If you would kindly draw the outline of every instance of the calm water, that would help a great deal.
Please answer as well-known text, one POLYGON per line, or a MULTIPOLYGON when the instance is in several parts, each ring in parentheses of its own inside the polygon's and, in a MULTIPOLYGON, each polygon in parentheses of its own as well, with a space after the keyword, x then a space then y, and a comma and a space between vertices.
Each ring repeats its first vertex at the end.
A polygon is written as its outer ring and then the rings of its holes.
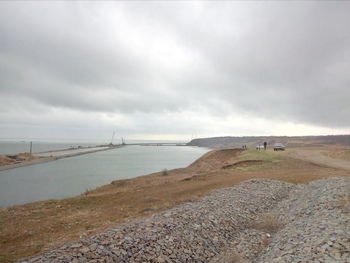
POLYGON ((41 200, 52 199, 57 199, 77 195, 82 193, 86 190, 95 188, 102 185, 107 184, 114 180, 130 178, 155 172, 165 169, 169 169, 185 167, 209 150, 208 149, 195 147, 177 147, 135 146, 125 146, 127 147, 73 157, 45 163, 3 171, 0 172, 0 206, 7 206, 41 200))

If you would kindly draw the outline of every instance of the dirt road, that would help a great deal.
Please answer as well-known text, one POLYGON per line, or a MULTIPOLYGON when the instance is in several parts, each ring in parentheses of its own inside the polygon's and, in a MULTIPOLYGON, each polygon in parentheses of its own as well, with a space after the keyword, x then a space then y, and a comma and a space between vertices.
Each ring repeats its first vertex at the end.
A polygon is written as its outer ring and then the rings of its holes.
POLYGON ((350 161, 334 158, 327 156, 327 151, 319 149, 320 150, 310 149, 307 150, 303 149, 293 149, 285 153, 287 155, 294 158, 299 159, 323 166, 347 170, 350 170, 350 161))

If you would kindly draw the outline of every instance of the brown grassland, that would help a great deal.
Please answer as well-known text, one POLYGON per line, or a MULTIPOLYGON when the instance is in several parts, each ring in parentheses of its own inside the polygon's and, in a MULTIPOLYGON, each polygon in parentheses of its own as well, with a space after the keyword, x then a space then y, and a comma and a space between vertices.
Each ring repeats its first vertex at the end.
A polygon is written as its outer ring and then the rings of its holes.
POLYGON ((116 224, 129 221, 136 218, 148 216, 159 211, 172 207, 183 202, 187 202, 207 194, 213 190, 234 185, 248 179, 257 178, 267 178, 286 181, 292 183, 304 183, 314 180, 329 177, 339 177, 350 176, 347 168, 332 167, 331 162, 332 158, 339 158, 343 160, 350 160, 349 149, 342 147, 320 147, 306 150, 327 156, 329 163, 325 162, 310 161, 305 157, 305 153, 298 157, 298 148, 292 149, 285 152, 274 152, 270 150, 257 152, 253 150, 229 150, 213 151, 206 154, 187 168, 170 170, 126 180, 119 180, 72 198, 42 201, 13 207, 0 208, 0 262, 12 262, 35 254, 73 240, 96 233, 116 224))

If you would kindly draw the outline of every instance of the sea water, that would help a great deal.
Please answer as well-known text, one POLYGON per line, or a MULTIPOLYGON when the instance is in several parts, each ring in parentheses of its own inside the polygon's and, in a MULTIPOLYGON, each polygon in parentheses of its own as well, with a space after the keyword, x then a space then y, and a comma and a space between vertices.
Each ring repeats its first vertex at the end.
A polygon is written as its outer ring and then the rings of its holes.
POLYGON ((52 199, 59 199, 78 195, 86 191, 111 182, 115 180, 131 178, 163 170, 183 167, 187 166, 210 149, 205 148, 182 146, 125 146, 120 148, 82 155, 44 163, 27 166, 4 171, 0 171, 0 206, 8 206, 41 200, 52 199))

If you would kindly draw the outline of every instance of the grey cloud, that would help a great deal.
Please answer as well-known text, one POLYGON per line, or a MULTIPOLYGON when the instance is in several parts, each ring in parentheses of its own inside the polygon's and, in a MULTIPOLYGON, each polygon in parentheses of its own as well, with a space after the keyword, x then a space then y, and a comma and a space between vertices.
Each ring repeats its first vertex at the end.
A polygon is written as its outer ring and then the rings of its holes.
POLYGON ((224 118, 232 112, 242 113, 273 120, 287 120, 329 127, 350 127, 349 113, 350 81, 348 70, 350 63, 350 3, 344 2, 198 2, 144 3, 140 2, 70 3, 65 2, 43 3, 1 2, 0 14, 0 96, 8 99, 6 103, 20 98, 37 101, 41 105, 74 109, 84 112, 114 112, 122 114, 180 112, 188 110, 201 111, 224 118), (188 53, 182 68, 168 68, 158 61, 166 61, 166 51, 159 50, 152 59, 148 54, 147 47, 152 47, 152 39, 163 40, 188 53), (136 39, 128 39, 128 29, 135 30, 136 39))
MULTIPOLYGON (((257 16, 257 20, 241 38, 235 39, 234 35, 226 32, 210 45, 204 45, 202 52, 215 66, 213 67, 218 75, 218 85, 222 84, 220 91, 223 99, 230 98, 234 104, 255 115, 259 114, 268 118, 289 119, 328 126, 349 126, 348 117, 349 111, 344 110, 348 105, 346 101, 350 96, 348 86, 350 77, 345 73, 350 60, 350 33, 348 12, 350 7, 349 3, 295 3, 293 8, 285 3, 279 4, 274 3, 265 3, 257 16), (329 70, 334 67, 333 71, 341 74, 337 76, 329 70)), ((205 34, 197 36, 197 41, 192 45, 201 48, 200 42, 204 42, 205 34)))

